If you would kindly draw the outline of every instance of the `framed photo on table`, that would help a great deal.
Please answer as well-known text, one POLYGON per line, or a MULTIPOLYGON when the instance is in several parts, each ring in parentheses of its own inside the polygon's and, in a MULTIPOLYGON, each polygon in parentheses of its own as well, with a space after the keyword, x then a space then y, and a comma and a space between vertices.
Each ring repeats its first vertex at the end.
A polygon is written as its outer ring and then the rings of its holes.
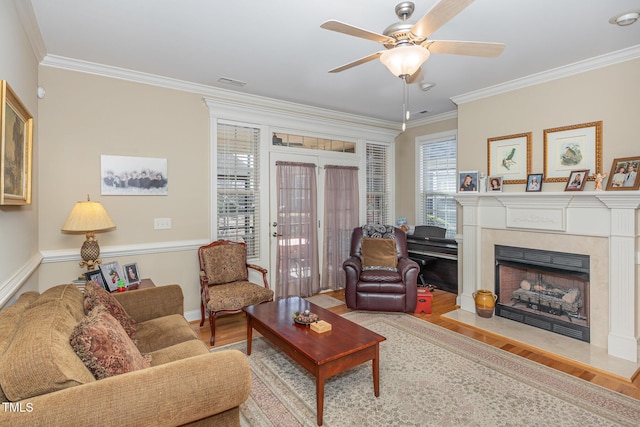
POLYGON ((32 150, 33 118, 24 105, 16 95, 6 81, 0 80, 0 152, 2 156, 0 160, 0 205, 25 205, 31 203, 32 172, 32 150))
POLYGON ((84 273, 84 275, 87 281, 92 281, 105 289, 105 290, 110 291, 109 287, 108 287, 100 269, 97 269, 84 273))
POLYGON ((117 260, 109 263, 103 264, 99 266, 105 281, 106 287, 110 292, 117 291, 118 285, 118 280, 124 280, 124 276, 121 268, 117 260))
POLYGON ((527 182, 527 176, 531 170, 531 156, 532 132, 490 138, 487 140, 488 162, 488 176, 502 176, 502 184, 519 184, 527 182))
MULTIPOLYGON (((544 182, 564 182, 571 171, 578 169, 590 169, 595 174, 602 173, 602 121, 594 122, 544 130, 544 182)), ((593 175, 587 180, 594 180, 593 175)))
POLYGON ((640 166, 640 156, 633 157, 619 158, 613 160, 608 182, 606 188, 607 191, 612 190, 616 191, 625 190, 638 190, 640 186, 640 181, 637 174, 638 167, 640 166))
POLYGON ((586 182, 589 175, 589 170, 587 169, 585 170, 575 170, 570 172, 569 178, 565 187, 565 191, 582 191, 584 188, 586 182))
POLYGON ((140 277, 138 268, 137 263, 132 263, 123 265, 123 270, 125 283, 128 287, 132 285, 139 284, 141 280, 140 277))

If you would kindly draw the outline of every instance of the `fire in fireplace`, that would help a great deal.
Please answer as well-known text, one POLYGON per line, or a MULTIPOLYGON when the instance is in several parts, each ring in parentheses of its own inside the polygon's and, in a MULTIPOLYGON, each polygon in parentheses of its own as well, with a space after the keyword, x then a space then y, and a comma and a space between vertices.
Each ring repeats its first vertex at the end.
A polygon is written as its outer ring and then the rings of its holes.
POLYGON ((588 255, 565 253, 542 250, 495 245, 495 292, 498 297, 495 310, 496 315, 570 337, 589 342, 589 264, 590 260, 588 255))

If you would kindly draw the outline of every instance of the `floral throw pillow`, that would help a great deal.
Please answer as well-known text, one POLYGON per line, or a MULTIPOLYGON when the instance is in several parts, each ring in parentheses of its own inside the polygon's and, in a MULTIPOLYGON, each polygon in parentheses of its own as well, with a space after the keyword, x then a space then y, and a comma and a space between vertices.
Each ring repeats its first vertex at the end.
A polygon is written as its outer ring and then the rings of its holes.
POLYGON ((103 288, 97 284, 89 280, 85 286, 84 297, 84 310, 86 315, 94 308, 101 305, 107 308, 109 312, 114 318, 118 320, 130 338, 135 340, 135 333, 137 329, 137 324, 135 320, 129 316, 119 302, 103 288))
POLYGON ((134 343, 117 320, 111 315, 105 306, 97 306, 89 312, 87 316, 76 325, 69 339, 71 346, 82 361, 92 373, 97 380, 141 369, 150 367, 150 357, 142 355, 134 343))

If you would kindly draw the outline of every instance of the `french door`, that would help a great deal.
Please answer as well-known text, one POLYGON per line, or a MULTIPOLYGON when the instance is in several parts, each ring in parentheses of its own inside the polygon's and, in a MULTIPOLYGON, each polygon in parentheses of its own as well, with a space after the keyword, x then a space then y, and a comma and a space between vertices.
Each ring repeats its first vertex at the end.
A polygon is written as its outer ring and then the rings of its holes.
MULTIPOLYGON (((334 285, 335 280, 327 284, 321 276, 324 264, 328 262, 337 263, 334 256, 327 255, 324 243, 325 229, 324 207, 325 195, 324 168, 328 165, 357 166, 357 160, 332 158, 328 156, 271 152, 270 157, 270 224, 271 282, 275 284, 276 296, 281 298, 296 295, 306 297, 334 285)), ((357 199, 353 208, 357 210, 357 199)), ((331 268, 340 268, 336 265, 331 268)))

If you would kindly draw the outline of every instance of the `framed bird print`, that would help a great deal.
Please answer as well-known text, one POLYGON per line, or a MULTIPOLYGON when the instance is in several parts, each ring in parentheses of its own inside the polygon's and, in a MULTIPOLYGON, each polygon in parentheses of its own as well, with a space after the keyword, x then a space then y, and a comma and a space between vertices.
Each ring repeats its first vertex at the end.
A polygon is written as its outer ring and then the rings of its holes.
POLYGON ((545 182, 566 182, 571 171, 578 169, 589 169, 595 173, 587 179, 594 180, 594 175, 602 172, 602 121, 594 122, 544 130, 544 176, 545 182))
POLYGON ((531 170, 531 154, 532 132, 517 134, 491 138, 487 139, 488 163, 488 176, 502 176, 502 184, 519 184, 526 183, 528 175, 531 170))

